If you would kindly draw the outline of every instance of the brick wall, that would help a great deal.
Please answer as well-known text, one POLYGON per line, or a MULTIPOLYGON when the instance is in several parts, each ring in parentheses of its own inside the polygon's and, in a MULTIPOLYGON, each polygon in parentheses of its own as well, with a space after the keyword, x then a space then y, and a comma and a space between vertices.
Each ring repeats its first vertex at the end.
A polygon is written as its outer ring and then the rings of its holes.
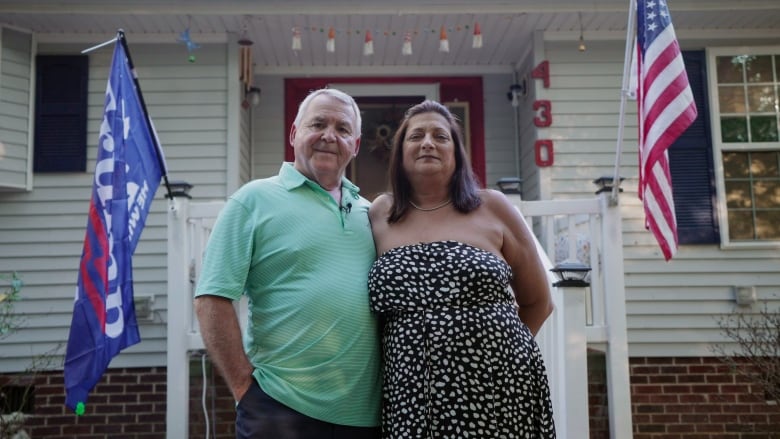
MULTIPOLYGON (((109 369, 89 395, 84 416, 77 416, 64 405, 65 396, 62 372, 41 372, 32 377, 23 377, 22 382, 34 385, 33 415, 27 420, 25 429, 33 439, 75 438, 84 439, 165 439, 166 422, 166 368, 125 368, 109 369)), ((223 381, 206 360, 206 376, 207 388, 205 398, 209 419, 210 437, 216 439, 235 438, 234 426, 235 416, 233 400, 223 381)), ((190 374, 190 437, 205 437, 206 425, 202 406, 203 374, 200 354, 192 358, 189 371, 180 372, 190 374)))
MULTIPOLYGON (((630 358, 630 366, 634 439, 780 439, 780 407, 767 402, 761 389, 744 376, 715 358, 630 358)), ((741 367, 750 368, 747 363, 741 367)))
MULTIPOLYGON (((630 363, 634 439, 780 439, 780 407, 766 402, 762 391, 753 383, 715 358, 631 358, 630 363)), ((34 439, 62 438, 99 439, 165 439, 166 368, 129 368, 125 369, 110 369, 91 393, 84 416, 77 417, 64 406, 64 386, 61 372, 41 373, 26 381, 35 385, 34 415, 27 421, 27 430, 34 439)), ((212 439, 234 438, 234 402, 225 384, 207 360, 205 366, 205 399, 212 439)), ((589 389, 590 439, 609 439, 606 369, 603 354, 592 352, 588 358, 589 389)), ((202 407, 204 369, 200 354, 194 354, 190 363, 190 379, 190 437, 205 437, 206 424, 202 407)))

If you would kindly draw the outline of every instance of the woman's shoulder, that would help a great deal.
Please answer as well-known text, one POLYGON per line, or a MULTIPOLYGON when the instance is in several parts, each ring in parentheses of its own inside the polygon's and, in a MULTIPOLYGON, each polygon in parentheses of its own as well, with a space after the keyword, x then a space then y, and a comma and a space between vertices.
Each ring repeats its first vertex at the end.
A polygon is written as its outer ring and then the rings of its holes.
POLYGON ((511 204, 507 197, 501 192, 494 189, 487 188, 485 189, 480 189, 479 195, 485 205, 491 209, 504 209, 512 205, 511 204))
POLYGON ((369 209, 369 216, 373 219, 382 216, 386 217, 392 204, 392 198, 391 194, 387 193, 382 193, 373 200, 369 209))

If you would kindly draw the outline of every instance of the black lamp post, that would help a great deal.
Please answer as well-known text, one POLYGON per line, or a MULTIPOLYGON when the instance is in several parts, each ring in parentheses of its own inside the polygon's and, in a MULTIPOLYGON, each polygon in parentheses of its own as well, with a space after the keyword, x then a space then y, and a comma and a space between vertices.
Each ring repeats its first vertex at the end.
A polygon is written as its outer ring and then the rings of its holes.
MULTIPOLYGON (((614 177, 610 176, 603 176, 593 180, 593 183, 597 186, 598 190, 597 189, 596 194, 609 191, 610 192, 612 191, 615 183, 614 177)), ((623 189, 620 186, 625 179, 624 177, 618 177, 618 191, 623 193, 623 189)))
MULTIPOLYGON (((185 181, 175 180, 177 181, 169 181, 170 192, 170 198, 178 197, 183 197, 190 198, 192 197, 188 194, 193 187, 193 185, 188 183, 185 181)), ((165 198, 169 198, 167 194, 165 198)))
POLYGON ((569 261, 565 261, 558 264, 553 268, 550 271, 554 273, 559 280, 552 284, 556 287, 586 287, 590 285, 590 282, 586 280, 587 274, 591 271, 591 267, 579 262, 569 261))
POLYGON ((501 177, 496 183, 500 191, 506 194, 522 194, 522 184, 523 180, 517 177, 501 177))

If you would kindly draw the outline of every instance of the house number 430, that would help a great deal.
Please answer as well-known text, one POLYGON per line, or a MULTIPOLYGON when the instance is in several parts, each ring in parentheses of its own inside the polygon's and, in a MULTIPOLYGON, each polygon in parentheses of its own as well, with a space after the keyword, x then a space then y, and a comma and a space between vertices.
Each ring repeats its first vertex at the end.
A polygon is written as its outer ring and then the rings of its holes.
MULTIPOLYGON (((553 141, 550 139, 537 139, 534 144, 535 160, 537 166, 542 167, 551 166, 554 161, 554 156, 553 141)), ((552 110, 550 101, 538 99, 533 102, 533 108, 535 115, 533 121, 535 126, 541 128, 551 127, 552 123, 552 110)), ((540 63, 531 71, 531 78, 542 80, 543 88, 548 89, 550 84, 549 63, 546 59, 540 63)))

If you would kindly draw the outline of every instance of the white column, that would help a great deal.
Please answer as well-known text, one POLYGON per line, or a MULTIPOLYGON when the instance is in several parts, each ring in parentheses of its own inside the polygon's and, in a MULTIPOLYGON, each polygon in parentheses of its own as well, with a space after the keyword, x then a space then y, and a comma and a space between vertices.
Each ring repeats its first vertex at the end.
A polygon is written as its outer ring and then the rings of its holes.
POLYGON ((191 309, 192 295, 190 290, 189 273, 189 241, 187 237, 187 219, 189 215, 189 198, 184 195, 170 199, 167 226, 168 251, 167 260, 168 267, 167 290, 168 311, 167 316, 167 356, 166 439, 188 439, 189 413, 189 367, 187 346, 189 345, 187 337, 188 329, 188 314, 175 308, 191 309))
POLYGON ((633 438, 632 427, 632 414, 628 352, 626 306, 622 230, 620 204, 610 203, 610 194, 602 191, 599 195, 602 215, 603 263, 603 271, 607 336, 606 368, 607 372, 607 389, 609 412, 610 433, 612 439, 629 439, 633 438))
POLYGON ((586 295, 585 287, 559 287, 563 294, 564 301, 563 312, 563 320, 565 339, 565 374, 566 404, 565 430, 567 439, 585 439, 589 438, 587 341, 585 329, 586 321, 585 299, 586 295))

